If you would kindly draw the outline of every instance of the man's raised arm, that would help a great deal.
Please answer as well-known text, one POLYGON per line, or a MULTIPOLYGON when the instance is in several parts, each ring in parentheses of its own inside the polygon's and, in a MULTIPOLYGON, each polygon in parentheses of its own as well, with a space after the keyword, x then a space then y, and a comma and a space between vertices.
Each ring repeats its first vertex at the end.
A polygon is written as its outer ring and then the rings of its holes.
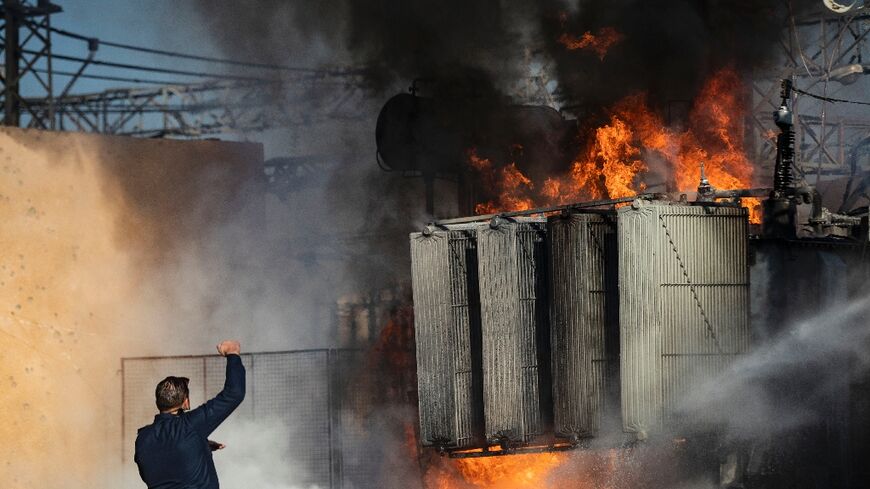
POLYGON ((240 358, 240 345, 238 341, 232 340, 226 340, 217 345, 218 354, 227 357, 226 376, 223 390, 213 398, 190 412, 188 416, 194 428, 205 436, 213 432, 243 401, 245 394, 245 369, 240 358))

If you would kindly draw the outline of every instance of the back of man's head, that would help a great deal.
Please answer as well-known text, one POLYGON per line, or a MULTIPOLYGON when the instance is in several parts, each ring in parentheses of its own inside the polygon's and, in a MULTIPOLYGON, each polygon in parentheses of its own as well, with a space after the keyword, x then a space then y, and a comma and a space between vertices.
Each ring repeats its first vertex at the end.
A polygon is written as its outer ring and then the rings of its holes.
POLYGON ((183 377, 178 377, 170 376, 158 383, 155 391, 157 408, 162 412, 167 412, 180 407, 189 394, 188 384, 190 379, 183 377))

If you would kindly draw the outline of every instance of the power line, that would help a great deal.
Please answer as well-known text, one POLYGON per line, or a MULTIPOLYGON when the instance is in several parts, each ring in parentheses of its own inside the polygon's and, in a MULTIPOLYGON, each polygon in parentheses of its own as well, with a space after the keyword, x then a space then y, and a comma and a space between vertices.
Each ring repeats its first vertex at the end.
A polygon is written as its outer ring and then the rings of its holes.
MULTIPOLYGON (((51 70, 51 74, 59 76, 72 77, 108 81, 114 81, 145 84, 172 85, 188 85, 185 83, 174 81, 121 77, 102 75, 79 74, 72 72, 56 70, 51 70)), ((50 70, 37 68, 31 68, 33 71, 41 73, 48 74, 50 70)))
POLYGON ((87 42, 91 45, 100 44, 116 48, 166 56, 171 57, 218 63, 230 65, 284 71, 311 73, 321 73, 335 75, 355 74, 354 72, 345 70, 342 71, 300 67, 252 62, 175 52, 103 40, 96 38, 92 38, 60 29, 51 27, 50 30, 58 34, 87 42))
MULTIPOLYGON (((164 68, 160 68, 105 61, 52 53, 52 58, 68 61, 87 63, 95 65, 124 69, 187 76, 203 77, 217 79, 244 80, 266 82, 278 82, 281 80, 238 75, 223 74, 164 68)), ((38 55, 42 54, 35 51, 23 49, 19 51, 31 55, 38 55)))
POLYGON ((834 103, 840 102, 841 103, 848 103, 862 105, 870 105, 870 102, 841 99, 823 96, 815 94, 793 87, 793 90, 796 92, 816 99, 834 103))

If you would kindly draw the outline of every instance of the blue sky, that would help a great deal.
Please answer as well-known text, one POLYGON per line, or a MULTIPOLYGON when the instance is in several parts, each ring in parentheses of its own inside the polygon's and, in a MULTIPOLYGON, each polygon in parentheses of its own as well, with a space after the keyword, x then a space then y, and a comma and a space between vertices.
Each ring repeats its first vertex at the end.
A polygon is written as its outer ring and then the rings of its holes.
MULTIPOLYGON (((175 0, 52 0, 64 10, 52 16, 52 27, 102 40, 189 54, 227 58, 214 41, 207 28, 207 17, 196 11, 192 2, 175 0)), ((129 64, 214 73, 231 73, 239 75, 267 75, 272 73, 208 62, 202 62, 137 52, 101 45, 94 59, 129 64)), ((295 154, 299 149, 287 136, 288 131, 282 127, 272 130, 244 135, 236 134, 221 134, 216 137, 231 140, 254 140, 264 143, 267 157, 295 154)), ((166 81, 176 83, 195 83, 205 78, 135 71, 91 65, 85 70, 86 74, 166 81)), ((114 81, 79 79, 69 93, 76 94, 99 92, 113 88, 148 87, 153 85, 114 81)), ((85 41, 52 34, 53 54, 85 58, 89 52, 85 41)), ((24 96, 46 96, 32 76, 22 79, 21 91, 24 96)), ((80 63, 54 59, 54 71, 76 72, 80 63)), ((55 96, 59 94, 70 78, 65 76, 54 75, 55 96)), ((37 67, 45 69, 45 59, 38 62, 37 67)), ((34 44, 26 48, 33 49, 39 47, 34 44)))
MULTIPOLYGON (((57 28, 100 39, 160 49, 212 56, 223 56, 212 41, 203 22, 203 18, 194 12, 190 3, 174 0, 89 0, 81 1, 53 0, 65 10, 52 16, 52 25, 57 28)), ((221 72, 227 69, 219 65, 171 58, 128 51, 101 45, 95 59, 135 64, 199 71, 221 72)), ((173 75, 153 74, 92 66, 85 73, 176 81, 195 81, 196 78, 173 75)), ((85 42, 53 34, 53 53, 81 57, 87 56, 87 46, 85 42)), ((127 83, 90 80, 81 80, 76 84, 74 92, 82 93, 132 85, 127 83)), ((76 71, 77 64, 55 59, 55 71, 76 71)), ((55 85, 66 83, 67 77, 56 77, 55 85)))

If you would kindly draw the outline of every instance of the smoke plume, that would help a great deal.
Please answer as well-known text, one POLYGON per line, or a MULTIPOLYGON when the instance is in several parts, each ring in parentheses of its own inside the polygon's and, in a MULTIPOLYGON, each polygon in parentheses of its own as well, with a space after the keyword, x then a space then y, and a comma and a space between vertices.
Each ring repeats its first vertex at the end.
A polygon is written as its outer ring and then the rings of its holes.
MULTIPOLYGON (((224 0, 217 2, 201 2, 197 8, 228 55, 284 64, 330 66, 342 63, 368 69, 370 87, 380 89, 408 86, 413 79, 447 79, 470 75, 482 91, 491 86, 504 91, 529 76, 532 65, 545 65, 558 83, 558 95, 563 105, 583 105, 593 110, 635 91, 645 91, 658 103, 691 100, 704 78, 714 71, 730 65, 745 73, 770 61, 780 35, 784 11, 779 4, 759 0, 650 2, 639 0, 592 0, 527 2, 515 0, 441 1, 426 0, 413 2, 386 0, 363 3, 345 0, 284 2, 261 0, 252 5, 224 0), (559 37, 597 33, 603 28, 614 29, 622 37, 603 57, 590 50, 569 50, 559 37)), ((793 8, 799 11, 812 2, 800 0, 793 8)))

